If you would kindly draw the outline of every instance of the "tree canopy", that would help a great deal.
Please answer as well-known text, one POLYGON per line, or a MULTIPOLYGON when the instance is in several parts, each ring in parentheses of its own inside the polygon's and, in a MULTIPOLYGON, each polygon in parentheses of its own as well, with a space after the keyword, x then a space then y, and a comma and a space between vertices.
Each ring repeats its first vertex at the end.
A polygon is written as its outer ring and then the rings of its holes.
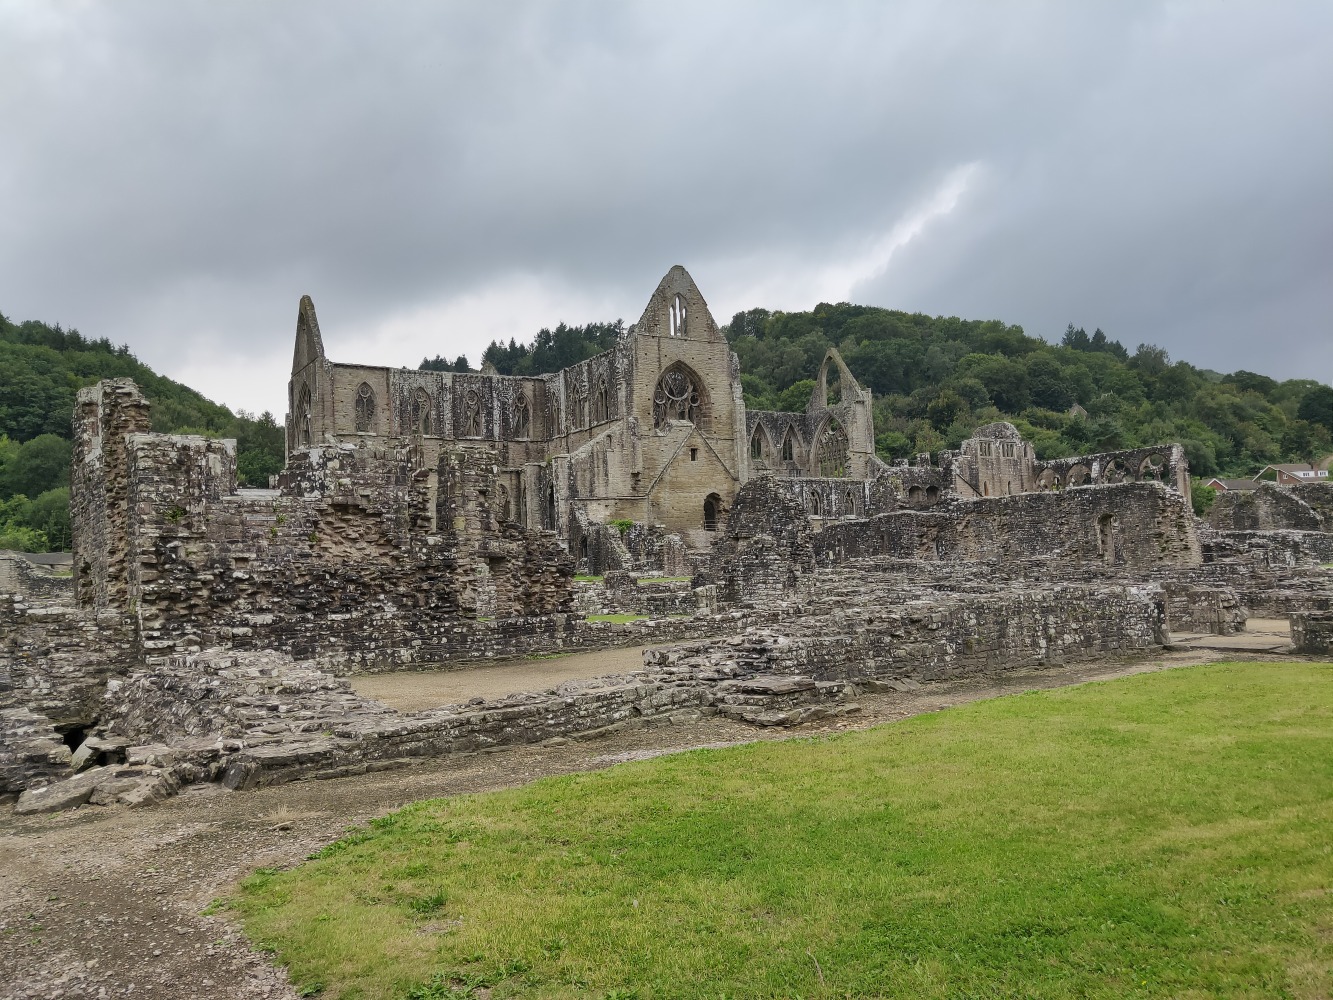
POLYGON ((0 547, 30 551, 69 548, 68 482, 74 402, 78 390, 103 378, 132 377, 152 404, 151 415, 153 430, 237 439, 239 473, 243 484, 266 485, 270 474, 281 470, 284 453, 283 433, 272 414, 234 413, 187 387, 155 373, 132 355, 127 346, 114 346, 106 339, 88 339, 76 331, 34 320, 15 324, 0 314, 0 547))

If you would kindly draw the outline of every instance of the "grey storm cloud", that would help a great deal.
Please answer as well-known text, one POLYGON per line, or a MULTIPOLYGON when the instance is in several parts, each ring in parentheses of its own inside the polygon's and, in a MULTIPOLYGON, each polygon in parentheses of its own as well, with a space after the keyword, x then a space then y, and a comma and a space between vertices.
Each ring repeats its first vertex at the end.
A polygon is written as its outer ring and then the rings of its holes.
POLYGON ((0 3, 0 310, 12 318, 59 321, 130 346, 143 359, 234 405, 280 405, 297 297, 311 292, 339 356, 412 365, 427 345, 476 358, 492 331, 461 322, 439 328, 450 304, 488 287, 500 302, 544 288, 533 308, 543 323, 635 316, 659 277, 674 262, 691 268, 721 319, 746 306, 808 308, 823 297, 1015 323, 1053 340, 1070 320, 1134 344, 1146 340, 1201 366, 1328 380, 1333 371, 1333 6, 1326 3, 472 3, 0 3), (234 369, 198 362, 227 355, 234 369))

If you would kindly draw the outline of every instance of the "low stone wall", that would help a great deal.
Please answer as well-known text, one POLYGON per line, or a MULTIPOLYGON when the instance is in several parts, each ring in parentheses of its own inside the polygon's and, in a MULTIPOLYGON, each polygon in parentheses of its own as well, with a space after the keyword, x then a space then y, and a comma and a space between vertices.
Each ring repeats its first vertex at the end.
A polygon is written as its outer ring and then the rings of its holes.
POLYGON ((797 631, 774 628, 751 630, 740 642, 705 643, 645 652, 648 666, 726 664, 750 673, 807 674, 819 680, 939 680, 1046 664, 1059 664, 1156 648, 1165 642, 1165 604, 1160 588, 1059 586, 1040 590, 921 599, 903 604, 867 602, 844 612, 803 619, 797 631))
POLYGON ((1321 656, 1333 656, 1333 611, 1296 613, 1290 616, 1293 645, 1297 652, 1321 656))
POLYGON ((1172 582, 1163 585, 1168 624, 1171 631, 1204 633, 1218 635, 1234 635, 1244 631, 1249 613, 1234 590, 1220 587, 1187 583, 1172 582))
POLYGON ((72 603, 74 598, 73 576, 68 572, 59 575, 48 567, 39 565, 28 559, 24 553, 9 551, 0 551, 0 594, 12 594, 27 598, 72 603))

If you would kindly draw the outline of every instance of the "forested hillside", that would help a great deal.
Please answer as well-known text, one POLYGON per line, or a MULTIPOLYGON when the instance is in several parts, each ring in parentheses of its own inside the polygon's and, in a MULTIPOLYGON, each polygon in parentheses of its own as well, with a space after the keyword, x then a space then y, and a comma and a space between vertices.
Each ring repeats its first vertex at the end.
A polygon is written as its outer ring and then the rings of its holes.
MULTIPOLYGON (((1140 343, 1133 353, 1098 329, 1091 335, 1071 325, 1055 345, 997 321, 970 321, 844 304, 821 304, 811 311, 786 313, 756 309, 737 314, 723 330, 740 359, 747 406, 763 409, 802 410, 827 347, 837 346, 857 380, 874 391, 878 452, 886 460, 955 447, 979 425, 1001 419, 1012 421, 1035 445, 1040 458, 1175 441, 1184 444, 1195 475, 1252 475, 1271 462, 1312 460, 1333 452, 1333 388, 1310 380, 1279 381, 1243 370, 1226 376, 1172 359, 1160 348, 1140 343)), ((530 345, 492 343, 483 356, 505 375, 551 372, 609 347, 623 326, 620 322, 540 331, 530 345)))
POLYGON ((30 551, 58 550, 69 548, 68 481, 74 400, 78 389, 103 378, 128 377, 135 380, 152 404, 153 429, 161 431, 237 438, 239 474, 249 483, 266 485, 269 474, 281 469, 283 458, 283 433, 272 415, 235 414, 187 387, 158 375, 138 361, 125 346, 114 346, 107 339, 91 340, 74 331, 36 321, 14 324, 0 314, 0 547, 30 551))

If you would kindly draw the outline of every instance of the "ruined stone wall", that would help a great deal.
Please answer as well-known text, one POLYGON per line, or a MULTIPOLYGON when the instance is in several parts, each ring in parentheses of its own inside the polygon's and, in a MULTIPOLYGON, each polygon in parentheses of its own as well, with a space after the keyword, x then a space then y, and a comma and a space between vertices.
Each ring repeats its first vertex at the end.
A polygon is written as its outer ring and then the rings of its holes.
POLYGON ((1178 443, 1040 461, 1034 465, 1038 488, 1048 489, 1085 485, 1111 485, 1128 482, 1160 482, 1188 497, 1190 493, 1188 465, 1183 448, 1178 443))
POLYGON ((129 512, 126 440, 129 435, 150 430, 149 404, 130 379, 105 380, 79 391, 74 412, 70 502, 75 593, 79 605, 96 608, 125 606, 128 599, 126 561, 129 549, 129 512))
POLYGON ((1202 560, 1189 502, 1180 494, 1157 483, 1139 483, 956 501, 926 511, 900 510, 868 519, 826 525, 813 539, 820 565, 832 565, 854 558, 882 555, 908 559, 943 560, 1010 560, 1047 556, 1139 567, 1167 564, 1195 565, 1202 560))
POLYGON ((1333 655, 1333 611, 1296 613, 1291 616, 1292 639, 1293 645, 1297 652, 1314 655, 1325 656, 1333 655))
MULTIPOLYGON (((1134 652, 1159 646, 1165 641, 1165 605, 1157 588, 1060 586, 980 595, 941 595, 901 603, 876 599, 876 581, 863 578, 859 587, 861 602, 830 609, 778 629, 763 630, 760 641, 741 646, 698 644, 693 653, 704 660, 736 662, 746 671, 763 674, 805 674, 820 680, 887 680, 901 678, 928 681, 1134 652)), ((651 665, 670 658, 670 651, 647 651, 644 659, 651 665)))
POLYGON ((1219 492, 1208 514, 1208 523, 1218 531, 1245 532, 1283 530, 1304 531, 1333 531, 1333 487, 1315 484, 1293 487, 1281 487, 1265 483, 1252 492, 1234 491, 1219 492))
POLYGON ((775 477, 767 476, 751 480, 738 492, 722 538, 714 545, 711 557, 710 575, 717 585, 719 600, 724 604, 748 603, 756 606, 793 599, 810 588, 815 562, 815 551, 811 543, 810 523, 800 503, 786 485, 775 477))
POLYGON ((1204 529, 1200 534, 1202 554, 1206 563, 1233 560, 1269 567, 1311 567, 1333 563, 1333 533, 1322 531, 1307 531, 1283 529, 1230 531, 1226 530, 1204 529))
POLYGON ((69 575, 57 575, 51 568, 38 565, 26 558, 24 553, 0 550, 0 594, 10 594, 45 600, 56 600, 71 604, 74 598, 73 578, 69 575))
POLYGON ((283 475, 283 490, 227 492, 234 475, 225 443, 151 435, 132 440, 135 567, 131 592, 144 651, 160 656, 223 643, 245 648, 283 650, 343 670, 402 665, 508 649, 534 630, 533 617, 569 611, 571 562, 552 537, 530 532, 503 517, 487 448, 461 448, 443 455, 434 473, 417 469, 410 452, 347 448, 312 449, 298 454, 283 475), (515 631, 482 620, 522 618, 524 625, 515 631))
POLYGON ((31 601, 12 595, 0 595, 0 709, 22 707, 41 714, 57 727, 84 726, 94 721, 108 679, 127 672, 137 660, 130 621, 124 615, 108 610, 86 612, 71 606, 31 601))

